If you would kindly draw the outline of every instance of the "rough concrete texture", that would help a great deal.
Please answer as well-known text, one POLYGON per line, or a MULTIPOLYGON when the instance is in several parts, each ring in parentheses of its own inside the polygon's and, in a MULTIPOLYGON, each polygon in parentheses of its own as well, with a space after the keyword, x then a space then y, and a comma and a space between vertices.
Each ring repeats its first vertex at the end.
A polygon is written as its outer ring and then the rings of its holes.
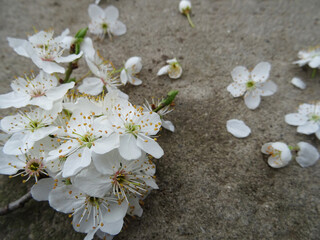
MULTIPOLYGON (((161 189, 153 192, 145 201, 143 217, 130 220, 125 229, 115 239, 134 239, 138 240, 161 239, 179 240, 184 239, 202 240, 217 239, 320 239, 319 202, 320 163, 306 169, 301 168, 294 160, 284 169, 271 169, 260 151, 262 144, 271 141, 285 141, 291 145, 304 140, 320 148, 320 141, 313 137, 296 133, 296 128, 284 123, 284 115, 295 111, 300 103, 319 100, 320 76, 310 79, 311 71, 291 64, 300 49, 320 43, 320 0, 301 1, 281 0, 229 0, 193 0, 193 20, 197 28, 190 28, 186 18, 178 12, 178 0, 152 0, 110 1, 102 0, 101 7, 113 4, 120 9, 120 18, 127 26, 127 34, 111 41, 95 42, 102 55, 119 66, 129 57, 137 55, 142 57, 144 66, 140 76, 144 81, 141 87, 126 86, 123 90, 128 93, 133 103, 142 103, 145 98, 164 96, 172 88, 180 91, 176 101, 176 110, 168 117, 176 125, 176 133, 162 131, 159 141, 165 152, 164 157, 157 161, 157 183, 161 189), (258 109, 253 111, 247 109, 242 98, 234 99, 225 89, 232 80, 229 72, 238 64, 253 68, 259 61, 268 61, 272 64, 271 79, 278 84, 279 90, 274 96, 264 97, 258 109), (167 77, 156 77, 157 70, 165 64, 165 59, 175 57, 179 59, 185 72, 179 80, 171 80, 167 77), (233 118, 243 119, 252 130, 252 134, 246 139, 236 139, 226 131, 226 121, 233 118), (300 76, 309 86, 303 91, 295 88, 289 83, 293 76, 300 76)), ((76 0, 31 0, 27 1, 11 0, 0 0, 1 94, 10 91, 9 84, 13 77, 31 69, 36 69, 30 60, 16 55, 6 42, 6 36, 25 38, 27 33, 33 33, 33 26, 39 29, 54 28, 58 34, 68 26, 74 35, 78 29, 86 26, 89 21, 87 10, 88 4, 94 1, 76 0)), ((73 231, 68 216, 52 210, 46 202, 40 203, 32 200, 22 209, 0 218, 0 239, 83 239, 84 235, 73 231)), ((27 191, 28 185, 20 184, 21 179, 10 180, 4 176, 0 176, 0 201, 2 205, 17 198, 27 191)), ((1 111, 2 117, 12 110, 1 111)))

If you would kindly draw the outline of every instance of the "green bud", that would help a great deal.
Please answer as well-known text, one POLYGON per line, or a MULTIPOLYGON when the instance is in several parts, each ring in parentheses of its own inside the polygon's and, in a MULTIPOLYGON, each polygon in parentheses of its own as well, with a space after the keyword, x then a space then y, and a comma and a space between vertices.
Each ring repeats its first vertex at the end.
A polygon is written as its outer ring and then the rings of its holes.
POLYGON ((75 38, 84 38, 86 35, 88 28, 82 28, 84 29, 80 29, 75 36, 75 38))
POLYGON ((154 112, 157 112, 164 107, 169 105, 173 102, 175 98, 178 93, 178 91, 177 90, 173 90, 168 93, 166 98, 161 101, 159 105, 158 105, 156 109, 154 109, 154 112))

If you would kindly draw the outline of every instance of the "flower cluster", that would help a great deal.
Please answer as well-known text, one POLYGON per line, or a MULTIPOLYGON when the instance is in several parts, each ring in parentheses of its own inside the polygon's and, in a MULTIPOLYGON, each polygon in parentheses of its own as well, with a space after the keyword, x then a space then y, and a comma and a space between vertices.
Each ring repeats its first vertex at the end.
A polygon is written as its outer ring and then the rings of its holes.
MULTIPOLYGON (((141 201, 145 199, 152 189, 158 189, 155 179, 155 165, 151 160, 161 158, 165 153, 156 140, 162 127, 174 132, 174 125, 169 121, 162 118, 172 111, 172 103, 178 91, 171 91, 166 98, 139 105, 134 105, 128 101, 129 96, 118 89, 128 82, 134 85, 139 85, 143 83, 137 76, 142 68, 142 59, 136 56, 129 58, 121 69, 116 69, 111 61, 105 59, 94 49, 92 39, 86 37, 87 29, 82 29, 73 37, 69 35, 69 30, 65 30, 59 37, 53 37, 53 30, 37 32, 26 40, 12 38, 8 38, 9 44, 17 54, 30 58, 39 69, 38 73, 26 74, 13 80, 11 84, 12 91, 6 94, 0 95, 0 108, 21 108, 16 114, 4 117, 1 121, 1 129, 7 136, 8 140, 4 142, 0 152, 0 173, 11 177, 22 176, 24 182, 34 179, 35 183, 31 191, 33 198, 39 201, 48 201, 51 207, 72 217, 72 223, 75 230, 87 234, 85 239, 92 239, 95 234, 101 237, 117 235, 121 230, 126 215, 142 216, 141 201), (81 57, 89 68, 88 74, 79 78, 71 78, 71 73, 79 66, 81 57), (68 69, 64 68, 60 63, 68 63, 68 69)), ((99 35, 120 35, 126 32, 125 26, 118 19, 118 10, 111 6, 103 11, 96 5, 92 4, 89 8, 89 14, 92 20, 89 26, 90 31, 99 35)))

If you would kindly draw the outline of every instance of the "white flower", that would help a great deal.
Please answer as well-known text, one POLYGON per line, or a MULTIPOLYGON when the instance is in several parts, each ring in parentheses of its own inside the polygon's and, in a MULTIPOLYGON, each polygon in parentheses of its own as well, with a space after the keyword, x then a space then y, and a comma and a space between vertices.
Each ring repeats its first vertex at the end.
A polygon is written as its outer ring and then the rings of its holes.
POLYGON ((130 57, 126 62, 124 68, 121 72, 120 77, 121 81, 124 85, 128 82, 129 82, 134 85, 139 85, 143 82, 135 76, 141 71, 142 67, 141 58, 139 57, 130 57))
POLYGON ((179 11, 184 14, 187 12, 185 11, 190 11, 192 6, 191 3, 191 1, 189 0, 181 0, 179 4, 179 11))
POLYGON ((315 103, 317 104, 302 104, 299 106, 298 113, 294 113, 288 114, 285 116, 285 120, 289 125, 298 126, 297 131, 297 132, 309 135, 315 133, 318 139, 320 139, 320 103, 315 103))
POLYGON ((301 167, 308 167, 313 165, 319 160, 320 156, 318 151, 315 147, 308 143, 304 142, 299 142, 298 144, 299 150, 297 154, 296 160, 301 167))
POLYGON ((53 139, 48 137, 41 140, 41 142, 37 142, 27 153, 18 155, 7 155, 3 153, 2 148, 0 148, 0 174, 13 175, 9 178, 18 176, 27 177, 27 179, 22 181, 24 182, 28 181, 30 178, 34 177, 37 183, 41 173, 42 174, 47 175, 46 171, 46 167, 44 163, 44 160, 47 156, 49 150, 54 148, 55 144, 53 139))
POLYGON ((280 168, 285 166, 291 161, 292 157, 291 151, 290 150, 286 143, 280 142, 271 142, 263 145, 261 149, 262 153, 271 155, 268 159, 268 163, 270 167, 276 168, 280 168))
POLYGON ((56 63, 62 63, 71 62, 83 56, 81 51, 79 55, 72 54, 68 56, 62 56, 64 51, 67 47, 62 41, 69 32, 68 29, 63 32, 61 36, 54 38, 53 37, 54 32, 52 31, 44 32, 46 31, 41 31, 33 35, 28 37, 28 42, 27 40, 12 38, 8 38, 9 44, 19 55, 24 56, 29 58, 41 69, 50 74, 55 72, 64 73, 65 69, 56 63))
POLYGON ((226 89, 231 93, 233 97, 239 97, 244 95, 245 105, 250 109, 255 109, 259 106, 260 102, 260 96, 269 96, 274 94, 277 90, 277 85, 271 81, 267 81, 271 67, 271 65, 267 62, 260 62, 250 73, 246 68, 242 66, 236 66, 231 73, 234 82, 230 84, 226 89))
POLYGON ((93 155, 93 162, 95 166, 85 169, 75 176, 74 185, 89 195, 96 197, 104 197, 108 192, 112 192, 114 196, 121 200, 125 199, 129 203, 128 196, 131 195, 142 198, 148 193, 148 188, 159 189, 153 178, 155 171, 155 166, 147 157, 145 153, 137 160, 128 161, 122 158, 117 150, 112 151, 103 155, 97 154, 93 155))
POLYGON ((238 138, 244 138, 250 135, 251 131, 251 130, 243 121, 235 119, 230 119, 232 120, 228 120, 226 125, 228 132, 229 132, 234 136, 238 138))
POLYGON ((303 89, 307 88, 306 87, 306 84, 299 78, 298 77, 294 77, 291 81, 292 84, 298 88, 303 89))
POLYGON ((52 125, 61 110, 61 104, 55 104, 52 109, 48 111, 38 108, 34 110, 29 111, 21 112, 15 115, 6 117, 1 120, 1 129, 9 134, 13 134, 9 140, 5 144, 3 149, 4 153, 12 155, 18 155, 25 152, 29 149, 33 147, 34 143, 44 138, 58 130, 58 127, 52 125))
POLYGON ((117 77, 112 77, 112 73, 114 69, 112 65, 109 62, 105 61, 96 54, 94 59, 86 58, 87 63, 91 71, 96 77, 93 77, 85 78, 82 83, 78 88, 79 92, 91 95, 97 95, 101 93, 103 90, 105 86, 107 90, 108 91, 121 91, 116 88, 121 85, 121 83, 117 77))
MULTIPOLYGON (((168 120, 164 120, 163 116, 173 111, 174 110, 169 108, 171 107, 168 105, 167 106, 163 108, 156 112, 160 116, 161 122, 162 127, 173 132, 174 132, 175 128, 172 122, 168 120)), ((154 99, 153 97, 151 105, 146 99, 145 102, 146 102, 143 106, 150 112, 156 109, 159 105, 161 101, 159 100, 155 102, 154 99)))
POLYGON ((27 106, 28 105, 35 105, 40 107, 46 110, 52 109, 54 102, 63 98, 63 97, 69 89, 73 88, 74 82, 63 84, 57 87, 58 83, 57 78, 53 75, 48 74, 42 71, 36 76, 31 75, 31 77, 25 76, 25 78, 19 77, 11 83, 12 92, 6 94, 0 95, 0 108, 5 108, 14 107, 18 108, 27 106))
POLYGON ((109 124, 112 126, 114 133, 111 135, 115 135, 117 139, 117 142, 120 142, 119 151, 122 157, 128 160, 137 159, 141 156, 141 149, 156 158, 160 158, 164 153, 162 149, 156 141, 151 137, 157 134, 161 127, 161 123, 160 116, 156 113, 151 111, 145 113, 142 107, 136 108, 138 107, 132 106, 129 102, 122 100, 124 101, 119 101, 118 105, 113 108, 113 115, 105 120, 105 124, 109 124))
POLYGON ((182 74, 182 70, 181 66, 178 61, 174 58, 175 59, 167 60, 168 65, 165 66, 160 69, 157 74, 159 76, 166 74, 168 74, 170 78, 175 79, 179 79, 182 74))
POLYGON ((301 59, 292 63, 297 64, 301 67, 307 64, 312 68, 319 68, 320 66, 320 45, 316 46, 307 50, 299 51, 298 53, 298 57, 301 59))
POLYGON ((69 177, 76 174, 84 168, 90 165, 91 161, 92 152, 103 154, 119 146, 115 136, 111 134, 112 130, 101 124, 98 119, 96 119, 94 114, 87 114, 80 111, 74 111, 69 122, 68 122, 65 130, 67 135, 59 138, 67 141, 54 151, 49 152, 49 157, 45 160, 48 162, 55 160, 57 161, 61 160, 65 162, 63 166, 62 173, 62 177, 69 177))
POLYGON ((102 198, 97 198, 86 194, 71 184, 57 183, 63 185, 56 188, 49 193, 49 205, 58 211, 65 213, 70 213, 69 217, 73 216, 72 224, 75 230, 79 232, 83 232, 88 234, 86 239, 92 239, 96 231, 99 229, 104 232, 114 235, 119 233, 123 224, 123 219, 127 211, 128 205, 127 203, 121 203, 117 198, 110 196, 106 196, 102 198))
POLYGON ((119 12, 117 8, 113 6, 109 6, 105 9, 104 10, 97 5, 93 4, 90 4, 88 10, 89 15, 91 19, 91 23, 89 25, 89 31, 94 34, 98 35, 100 38, 104 38, 105 34, 109 34, 110 39, 112 35, 118 36, 122 35, 126 33, 126 25, 122 23, 122 22, 118 20, 119 14, 119 12))

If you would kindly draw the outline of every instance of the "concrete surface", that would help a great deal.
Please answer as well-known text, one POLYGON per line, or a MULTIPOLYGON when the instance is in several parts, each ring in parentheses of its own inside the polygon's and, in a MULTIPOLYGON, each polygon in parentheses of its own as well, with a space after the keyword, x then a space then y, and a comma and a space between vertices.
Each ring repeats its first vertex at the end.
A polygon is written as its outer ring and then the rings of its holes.
MULTIPOLYGON (((197 28, 190 28, 186 18, 178 12, 178 0, 152 0, 111 1, 101 0, 102 8, 111 3, 120 9, 120 18, 127 26, 127 34, 111 41, 106 39, 96 45, 104 57, 113 61, 117 67, 129 57, 137 55, 142 57, 144 65, 141 75, 144 84, 139 87, 128 86, 123 89, 134 103, 141 103, 152 96, 160 97, 173 88, 180 91, 176 101, 176 109, 169 117, 174 123, 177 130, 174 134, 163 130, 159 142, 165 152, 164 157, 157 161, 157 180, 160 190, 153 192, 145 201, 143 218, 131 219, 125 230, 117 236, 115 240, 134 239, 138 240, 161 239, 179 240, 186 239, 198 240, 221 239, 319 239, 320 233, 319 202, 320 163, 304 170, 294 161, 287 167, 277 170, 269 168, 265 158, 260 152, 261 145, 270 141, 285 141, 291 144, 304 141, 314 144, 319 150, 320 142, 313 136, 307 136, 296 133, 296 128, 284 123, 284 115, 295 111, 300 103, 319 100, 320 74, 314 79, 310 79, 311 71, 291 65, 300 49, 320 43, 320 1, 263 0, 194 0, 192 18, 197 28), (273 96, 263 98, 260 107, 254 111, 248 110, 241 98, 233 99, 226 89, 231 80, 230 72, 237 64, 253 68, 259 61, 269 61, 272 65, 270 78, 278 84, 280 90, 273 96), (165 64, 165 59, 176 57, 181 61, 184 72, 180 80, 171 80, 166 77, 155 77, 159 68, 165 64), (225 122, 232 118, 242 119, 252 128, 252 135, 245 139, 236 139, 226 131, 225 122), (294 75, 303 78, 309 87, 304 91, 298 90, 289 83, 294 75)), ((87 6, 94 1, 76 0, 31 0, 27 1, 11 0, 0 0, 0 17, 1 85, 0 94, 10 91, 9 83, 13 77, 31 69, 36 69, 30 60, 17 55, 8 47, 6 36, 25 38, 27 33, 33 33, 33 26, 39 29, 54 28, 58 34, 68 26, 73 34, 88 23, 87 6)), ((84 235, 73 231, 68 216, 53 211, 46 202, 40 203, 31 200, 24 208, 0 218, 0 239, 8 240, 25 239, 83 239, 84 235)), ((27 191, 28 185, 20 184, 21 179, 10 180, 5 176, 0 176, 0 205, 17 198, 27 191)), ((3 117, 11 111, 0 111, 3 117)))

